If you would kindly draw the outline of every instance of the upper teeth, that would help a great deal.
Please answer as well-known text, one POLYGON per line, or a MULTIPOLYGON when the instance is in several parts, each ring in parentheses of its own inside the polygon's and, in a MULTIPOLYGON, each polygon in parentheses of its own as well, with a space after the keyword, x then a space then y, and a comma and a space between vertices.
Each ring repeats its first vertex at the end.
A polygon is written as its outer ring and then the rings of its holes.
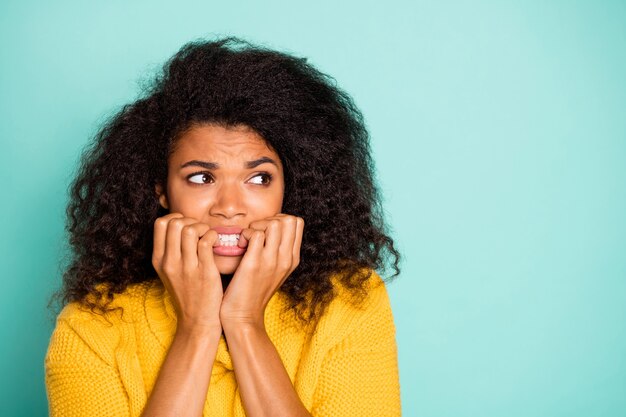
POLYGON ((239 234, 218 234, 218 237, 222 246, 236 246, 240 236, 239 234))

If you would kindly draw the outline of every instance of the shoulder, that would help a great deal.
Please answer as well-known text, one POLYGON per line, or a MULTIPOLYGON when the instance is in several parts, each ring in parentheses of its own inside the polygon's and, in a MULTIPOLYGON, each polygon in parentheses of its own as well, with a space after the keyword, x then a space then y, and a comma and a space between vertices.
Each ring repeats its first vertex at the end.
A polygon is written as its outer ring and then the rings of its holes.
POLYGON ((380 330, 395 332, 391 307, 385 283, 376 272, 372 271, 370 277, 364 286, 364 292, 359 296, 339 283, 334 283, 335 296, 320 319, 316 331, 324 334, 331 344, 341 341, 355 333, 359 333, 366 337, 374 337, 380 330))
POLYGON ((347 288, 336 280, 333 280, 333 284, 335 296, 329 305, 327 313, 335 314, 344 313, 351 313, 357 315, 364 315, 371 314, 373 310, 377 310, 381 308, 390 308, 390 304, 385 282, 382 279, 375 271, 369 271, 371 275, 367 281, 363 284, 363 291, 357 292, 349 288, 347 288))
MULTIPOLYGON (((102 313, 93 310, 79 302, 73 302, 66 305, 57 317, 57 321, 66 321, 74 323, 90 323, 96 326, 104 325, 108 326, 115 323, 127 321, 131 319, 135 309, 142 303, 147 291, 152 285, 151 281, 130 285, 121 293, 117 294, 113 294, 113 298, 107 306, 106 312, 102 313)), ((104 284, 100 284, 97 289, 102 289, 106 288, 104 284)))
POLYGON ((55 328, 52 334, 48 351, 48 358, 57 355, 71 355, 71 349, 87 348, 98 356, 105 362, 110 364, 114 362, 114 352, 116 347, 125 339, 132 337, 133 323, 140 312, 146 292, 150 286, 150 282, 129 285, 124 292, 114 295, 113 300, 108 304, 106 313, 100 313, 92 310, 79 302, 72 302, 65 306, 57 317, 55 328))

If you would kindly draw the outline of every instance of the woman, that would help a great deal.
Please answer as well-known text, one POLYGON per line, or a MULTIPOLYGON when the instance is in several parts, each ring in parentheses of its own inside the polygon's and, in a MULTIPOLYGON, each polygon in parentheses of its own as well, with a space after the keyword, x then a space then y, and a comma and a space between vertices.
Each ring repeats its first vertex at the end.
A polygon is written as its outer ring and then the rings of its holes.
POLYGON ((400 414, 397 362, 393 320, 385 288, 375 271, 392 267, 397 275, 398 254, 384 226, 373 177, 367 134, 360 114, 349 97, 303 60, 228 38, 214 42, 198 42, 185 45, 167 64, 162 74, 143 98, 123 108, 99 133, 74 182, 68 211, 70 239, 75 255, 64 276, 63 299, 66 305, 58 318, 46 358, 46 384, 51 416, 198 416, 379 416, 400 414))

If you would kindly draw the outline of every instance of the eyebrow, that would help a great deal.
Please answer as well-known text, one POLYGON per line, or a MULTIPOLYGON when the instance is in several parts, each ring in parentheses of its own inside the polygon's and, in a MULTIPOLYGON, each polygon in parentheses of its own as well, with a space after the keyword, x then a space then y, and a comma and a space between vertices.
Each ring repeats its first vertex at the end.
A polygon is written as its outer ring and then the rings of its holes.
POLYGON ((278 168, 278 166, 277 162, 272 159, 268 157, 262 157, 260 158, 255 160, 249 161, 244 164, 247 169, 251 169, 255 168, 260 165, 266 163, 270 163, 274 165, 278 168))
MULTIPOLYGON (((219 169, 219 164, 214 162, 203 161, 197 160, 192 160, 185 163, 180 166, 181 169, 187 167, 192 166, 196 166, 204 168, 204 169, 213 170, 219 169)), ((256 168, 258 166, 265 163, 270 163, 274 165, 278 168, 277 162, 271 158, 267 157, 262 157, 255 160, 245 162, 244 164, 245 168, 250 169, 256 168)))

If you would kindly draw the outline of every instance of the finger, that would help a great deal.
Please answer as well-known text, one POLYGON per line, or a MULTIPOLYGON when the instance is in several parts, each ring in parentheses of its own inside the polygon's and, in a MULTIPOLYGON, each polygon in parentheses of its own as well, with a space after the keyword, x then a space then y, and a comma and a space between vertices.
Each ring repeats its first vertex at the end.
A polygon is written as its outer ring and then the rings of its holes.
POLYGON ((208 230, 200 239, 198 243, 198 260, 200 268, 204 270, 208 268, 216 268, 214 259, 213 248, 218 242, 218 233, 214 230, 208 230))
POLYGON ((165 250, 166 244, 166 239, 167 227, 170 220, 174 218, 180 218, 184 216, 179 213, 171 213, 161 217, 157 218, 154 223, 153 242, 153 265, 156 269, 160 263, 163 258, 165 250))
POLYGON ((299 264, 300 260, 300 254, 303 235, 305 223, 303 218, 296 217, 296 229, 293 248, 293 257, 292 270, 296 268, 299 264))
POLYGON ((261 220, 255 221, 251 223, 250 224, 248 228, 251 229, 265 231, 270 222, 274 220, 281 220, 289 216, 284 214, 280 213, 279 214, 265 218, 261 220))
POLYGON ((265 231, 269 223, 269 219, 265 219, 261 220, 250 223, 248 229, 254 230, 265 231))
POLYGON ((279 256, 278 255, 278 249, 281 242, 283 225, 281 220, 276 219, 268 220, 265 230, 265 245, 266 253, 270 254, 275 257, 279 256))
MULTIPOLYGON (((247 229, 243 229, 240 234, 240 243, 242 239, 242 238, 247 242, 249 242, 250 241, 252 236, 255 231, 259 230, 260 229, 245 228, 247 229)), ((264 229, 263 229, 259 231, 264 231, 264 229)))
POLYGON ((241 232, 240 239, 237 245, 241 247, 246 247, 248 241, 254 230, 266 232, 269 225, 276 220, 281 221, 286 215, 279 213, 279 214, 257 221, 250 223, 249 227, 241 232))
POLYGON ((240 236, 237 243, 237 246, 241 248, 246 248, 248 245, 250 236, 251 236, 253 229, 243 229, 239 234, 240 236), (246 238, 246 234, 247 232, 247 236, 246 238), (243 232, 248 231, 245 233, 243 232))
MULTIPOLYGON (((286 245, 292 253, 292 271, 299 264, 300 260, 301 243, 302 241, 304 226, 304 219, 299 217, 283 213, 279 213, 274 216, 255 222, 251 223, 251 228, 266 230, 271 220, 280 220, 282 224, 289 224, 294 220, 287 220, 290 219, 295 219, 295 232, 293 240, 291 242, 291 246, 289 246, 289 242, 291 239, 288 235, 284 235, 286 245)), ((279 252, 282 252, 283 242, 281 241, 279 252)))
POLYGON ((248 236, 248 248, 244 256, 248 259, 253 259, 258 260, 262 253, 265 242, 265 232, 258 230, 253 230, 248 236))
POLYGON ((198 222, 186 225, 182 228, 181 235, 181 254, 184 268, 188 271, 192 270, 198 267, 198 244, 200 237, 206 233, 209 228, 207 224, 198 222))
POLYGON ((175 218, 170 220, 167 227, 165 247, 164 258, 168 260, 168 262, 180 262, 182 256, 181 249, 181 235, 182 229, 185 225, 197 222, 197 220, 190 218, 180 217, 182 218, 175 218))
POLYGON ((278 266, 285 272, 290 272, 293 261, 293 248, 296 235, 297 221, 295 216, 287 216, 282 219, 282 232, 280 244, 278 250, 278 266))

